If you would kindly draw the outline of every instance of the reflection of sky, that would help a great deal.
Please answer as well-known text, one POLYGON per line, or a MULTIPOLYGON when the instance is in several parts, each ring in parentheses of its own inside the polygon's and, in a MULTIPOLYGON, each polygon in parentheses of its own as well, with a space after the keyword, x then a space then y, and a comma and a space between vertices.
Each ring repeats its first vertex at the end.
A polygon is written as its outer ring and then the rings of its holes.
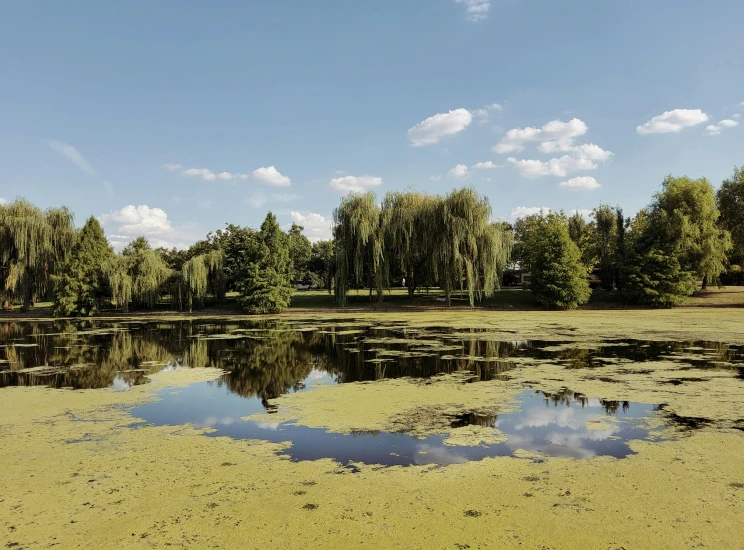
POLYGON ((607 414, 599 399, 587 399, 583 407, 579 401, 557 404, 531 392, 522 393, 523 406, 520 411, 500 416, 495 424, 497 428, 507 434, 508 438, 504 444, 513 450, 522 449, 552 456, 586 458, 602 454, 618 456, 628 453, 626 440, 645 437, 646 431, 632 427, 632 419, 649 415, 652 406, 632 403, 626 411, 620 409, 614 417, 614 421, 605 422, 607 414), (606 429, 588 429, 587 422, 600 421, 611 425, 606 429))
MULTIPOLYGON (((435 435, 421 439, 402 434, 381 433, 347 435, 332 433, 320 428, 310 428, 281 422, 245 421, 240 419, 265 410, 259 398, 242 398, 217 384, 201 383, 191 385, 178 392, 161 392, 161 400, 143 405, 134 410, 134 415, 157 425, 178 425, 186 423, 214 429, 208 436, 226 436, 238 439, 255 439, 276 442, 292 442, 285 452, 294 460, 312 460, 322 458, 333 458, 346 465, 349 461, 391 465, 432 464, 447 465, 482 459, 489 456, 509 456, 519 449, 549 456, 587 458, 599 455, 625 456, 631 453, 626 441, 647 437, 647 431, 632 427, 636 420, 651 413, 651 405, 631 403, 626 412, 620 409, 608 429, 595 430, 586 428, 587 421, 606 419, 606 411, 599 400, 587 399, 583 408, 579 402, 553 404, 531 390, 520 393, 521 411, 499 415, 494 425, 508 437, 504 443, 471 447, 451 447, 444 444, 445 435, 435 435)), ((305 382, 305 391, 311 391, 314 383, 333 383, 332 377, 314 370, 305 382)))

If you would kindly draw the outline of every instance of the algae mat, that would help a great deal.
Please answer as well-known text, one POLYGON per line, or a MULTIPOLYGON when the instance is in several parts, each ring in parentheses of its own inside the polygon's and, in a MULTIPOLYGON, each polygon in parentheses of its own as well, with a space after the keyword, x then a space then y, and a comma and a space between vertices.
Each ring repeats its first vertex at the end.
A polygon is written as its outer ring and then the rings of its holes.
MULTIPOLYGON (((714 397, 716 383, 727 392, 716 418, 720 426, 675 434, 665 442, 633 441, 630 446, 638 453, 623 459, 603 457, 581 460, 530 456, 500 457, 442 467, 383 467, 359 464, 355 473, 330 460, 293 462, 277 454, 282 444, 206 437, 190 426, 162 427, 132 425, 131 408, 154 398, 156 390, 217 378, 221 371, 202 368, 157 373, 149 384, 122 393, 105 389, 76 391, 17 387, 0 389, 0 457, 5 467, 0 483, 0 544, 10 548, 474 548, 626 548, 741 548, 744 534, 744 431, 735 428, 736 401, 740 395, 729 372, 716 373, 701 389, 714 397)), ((516 370, 512 383, 529 381, 535 388, 583 384, 585 391, 615 391, 624 400, 647 394, 659 399, 653 378, 666 376, 667 366, 660 363, 648 379, 634 380, 635 372, 621 385, 576 378, 572 372, 560 371, 567 380, 555 380, 554 369, 516 370)), ((686 401, 679 398, 674 410, 696 413, 706 407, 701 400, 686 401)), ((313 413, 298 395, 296 415, 312 419, 313 413)), ((669 403, 686 386, 664 385, 669 403)), ((360 421, 385 422, 360 406, 360 421)), ((321 390, 342 397, 343 388, 324 388, 312 391, 319 399, 321 390)), ((389 393, 403 400, 399 383, 389 393)), ((716 325, 705 325, 700 331, 714 334, 716 325)), ((385 386, 359 383, 381 393, 385 386)), ((359 397, 357 385, 349 384, 349 390, 359 397)), ((612 376, 625 376, 620 366, 612 376)), ((608 322, 601 331, 612 332, 608 322)))

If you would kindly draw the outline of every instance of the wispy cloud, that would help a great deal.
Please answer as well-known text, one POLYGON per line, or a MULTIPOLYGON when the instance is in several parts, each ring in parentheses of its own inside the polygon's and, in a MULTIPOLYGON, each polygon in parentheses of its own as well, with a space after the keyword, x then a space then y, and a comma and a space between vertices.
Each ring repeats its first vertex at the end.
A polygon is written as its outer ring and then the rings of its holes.
POLYGON ((51 149, 63 155, 71 162, 84 172, 91 175, 95 175, 97 173, 77 149, 71 145, 57 140, 52 140, 47 143, 51 149))
POLYGON ((454 0, 459 4, 463 4, 466 8, 466 17, 468 21, 475 22, 479 22, 484 21, 487 17, 490 6, 490 0, 454 0))
POLYGON ((113 185, 110 181, 106 180, 105 179, 102 183, 105 191, 108 197, 113 197, 115 193, 114 194, 114 189, 113 185))
POLYGON ((342 194, 347 194, 351 192, 364 192, 369 190, 382 184, 382 178, 378 177, 364 175, 362 176, 346 176, 332 179, 329 183, 330 188, 342 194))

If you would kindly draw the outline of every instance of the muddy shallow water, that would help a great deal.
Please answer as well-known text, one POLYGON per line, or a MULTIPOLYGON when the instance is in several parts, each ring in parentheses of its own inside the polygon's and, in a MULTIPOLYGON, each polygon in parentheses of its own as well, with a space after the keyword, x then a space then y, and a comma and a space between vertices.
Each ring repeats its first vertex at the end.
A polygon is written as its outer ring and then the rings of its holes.
MULTIPOLYGON (((671 386, 696 383, 706 378, 682 376, 688 370, 726 369, 740 378, 744 375, 744 348, 715 342, 675 341, 607 340, 597 342, 512 340, 507 332, 442 328, 409 328, 403 324, 383 326, 362 323, 190 322, 133 322, 119 323, 12 323, 4 325, 0 340, 0 386, 41 385, 79 389, 110 388, 121 391, 148 381, 147 374, 172 369, 215 367, 226 371, 216 382, 202 382, 175 392, 161 391, 158 400, 133 409, 132 415, 151 425, 191 425, 210 429, 207 435, 292 443, 284 452, 293 460, 332 458, 344 464, 369 463, 388 465, 436 464, 443 465, 528 451, 540 456, 586 458, 603 454, 620 458, 633 454, 627 442, 639 439, 659 440, 658 429, 669 425, 695 428, 706 420, 665 413, 663 401, 647 403, 611 400, 575 392, 565 386, 553 392, 535 390, 527 379, 506 400, 510 406, 496 409, 460 407, 443 413, 443 427, 418 432, 405 426, 387 429, 351 429, 347 433, 302 424, 272 413, 281 412, 275 398, 299 392, 316 391, 323 386, 396 379, 413 379, 425 384, 439 381, 441 376, 456 374, 460 384, 498 383, 507 380, 511 370, 536 365, 587 372, 585 378, 613 382, 602 372, 619 365, 633 366, 627 372, 644 375, 644 363, 670 361, 681 374, 659 382, 671 386)), ((376 406, 383 409, 388 405, 383 398, 376 406)))

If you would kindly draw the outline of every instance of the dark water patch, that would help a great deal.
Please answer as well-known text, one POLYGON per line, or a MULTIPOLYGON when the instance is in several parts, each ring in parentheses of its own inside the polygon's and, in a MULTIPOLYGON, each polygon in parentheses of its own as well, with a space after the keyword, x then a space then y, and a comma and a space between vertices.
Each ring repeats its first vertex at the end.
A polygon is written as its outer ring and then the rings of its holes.
MULTIPOLYGON (((680 364, 680 368, 732 369, 744 378, 744 347, 711 342, 662 342, 613 339, 584 347, 577 342, 513 340, 508 331, 477 329, 382 327, 378 325, 328 320, 323 322, 228 321, 107 322, 87 321, 15 322, 0 323, 0 386, 35 385, 75 389, 111 387, 122 390, 147 382, 147 375, 166 369, 186 367, 217 367, 229 372, 219 382, 232 392, 245 397, 260 397, 268 409, 270 400, 300 388, 311 371, 322 371, 340 383, 407 377, 427 378, 438 374, 471 371, 474 381, 500 380, 525 360, 551 362, 566 368, 602 370, 606 365, 665 360, 680 364)), ((628 369, 634 374, 651 373, 650 369, 628 369)))
POLYGON ((260 422, 240 419, 264 410, 260 398, 242 399, 213 383, 192 384, 180 392, 161 393, 161 399, 133 409, 133 415, 155 425, 178 425, 189 423, 196 427, 207 427, 213 429, 205 435, 212 437, 226 436, 237 439, 254 439, 279 443, 290 442, 291 446, 279 453, 295 461, 331 458, 343 464, 365 463, 389 466, 423 464, 447 465, 497 456, 511 456, 519 449, 545 456, 584 458, 605 455, 621 458, 634 453, 627 444, 631 440, 652 437, 656 434, 643 427, 643 420, 656 410, 652 405, 594 399, 566 390, 554 395, 525 389, 518 397, 521 404, 520 411, 491 416, 466 413, 452 417, 450 426, 457 428, 475 425, 496 430, 507 436, 503 443, 472 446, 447 445, 447 434, 418 438, 402 433, 356 431, 350 434, 333 433, 321 428, 311 428, 287 422, 260 422), (593 429, 591 424, 599 424, 599 429, 593 429))

